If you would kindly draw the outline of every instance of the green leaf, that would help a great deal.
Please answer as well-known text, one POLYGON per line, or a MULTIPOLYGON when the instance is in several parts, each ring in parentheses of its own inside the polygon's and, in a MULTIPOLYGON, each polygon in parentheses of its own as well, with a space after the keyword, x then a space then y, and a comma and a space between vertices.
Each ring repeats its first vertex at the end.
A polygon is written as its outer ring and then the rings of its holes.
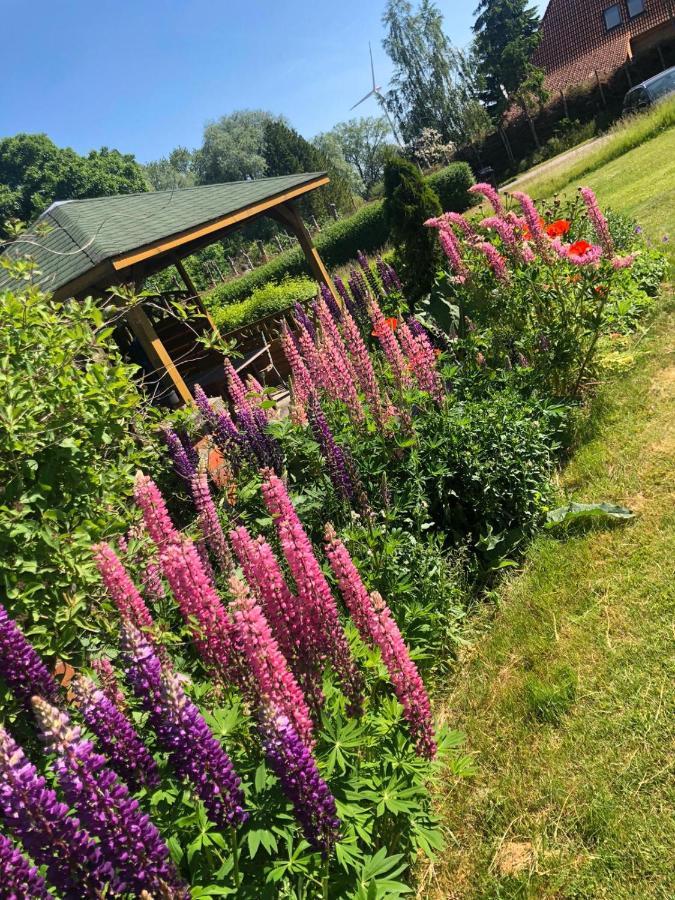
POLYGON ((571 502, 566 505, 547 512, 546 530, 561 526, 565 526, 580 519, 605 518, 626 520, 634 518, 634 512, 624 507, 607 503, 606 502, 589 504, 571 502))

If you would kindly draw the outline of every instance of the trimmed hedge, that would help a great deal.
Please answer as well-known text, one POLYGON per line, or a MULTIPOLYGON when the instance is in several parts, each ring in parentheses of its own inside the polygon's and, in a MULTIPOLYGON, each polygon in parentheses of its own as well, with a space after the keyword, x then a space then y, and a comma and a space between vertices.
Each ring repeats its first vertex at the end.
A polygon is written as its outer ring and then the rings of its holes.
POLYGON ((254 291, 249 297, 242 301, 219 307, 214 310, 213 317, 217 326, 225 333, 235 330, 269 315, 289 309, 296 301, 306 301, 312 299, 317 293, 317 283, 307 278, 286 278, 280 283, 270 282, 254 291))
POLYGON ((457 162, 442 169, 427 178, 427 183, 434 191, 440 200, 443 211, 463 212, 479 199, 468 193, 468 189, 473 185, 475 180, 470 166, 465 162, 457 162))
MULTIPOLYGON (((332 223, 315 236, 314 243, 326 265, 333 268, 346 264, 355 258, 358 249, 369 255, 380 249, 389 240, 389 232, 383 211, 383 200, 366 204, 351 216, 332 223)), ((310 275, 309 268, 300 249, 296 248, 280 254, 271 261, 242 276, 217 287, 205 297, 206 304, 213 310, 244 300, 255 290, 271 281, 280 281, 287 276, 310 275)), ((466 190, 475 182, 470 168, 465 162, 458 162, 436 172, 426 180, 438 195, 444 210, 464 211, 470 206, 473 198, 466 190)))

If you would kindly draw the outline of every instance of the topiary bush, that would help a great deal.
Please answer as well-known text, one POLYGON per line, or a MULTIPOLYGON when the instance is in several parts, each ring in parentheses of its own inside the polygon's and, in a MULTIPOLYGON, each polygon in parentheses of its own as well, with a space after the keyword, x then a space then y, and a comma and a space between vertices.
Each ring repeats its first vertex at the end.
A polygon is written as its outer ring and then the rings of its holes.
POLYGON ((444 211, 450 211, 463 212, 476 202, 476 196, 467 192, 475 181, 471 168, 466 162, 458 162, 450 165, 429 176, 426 180, 427 183, 437 195, 444 211))
POLYGON ((392 243, 396 247, 398 263, 397 268, 407 290, 406 295, 412 305, 416 299, 431 291, 439 264, 438 242, 435 234, 423 224, 427 219, 441 215, 442 209, 438 196, 424 179, 414 164, 401 158, 394 157, 387 162, 384 172, 385 193, 384 212, 392 243))
POLYGON ((297 301, 307 301, 317 294, 317 283, 307 278, 286 278, 279 283, 270 282, 257 289, 245 300, 218 308, 214 312, 213 317, 216 324, 223 332, 235 330, 276 312, 281 312, 289 308, 297 301))

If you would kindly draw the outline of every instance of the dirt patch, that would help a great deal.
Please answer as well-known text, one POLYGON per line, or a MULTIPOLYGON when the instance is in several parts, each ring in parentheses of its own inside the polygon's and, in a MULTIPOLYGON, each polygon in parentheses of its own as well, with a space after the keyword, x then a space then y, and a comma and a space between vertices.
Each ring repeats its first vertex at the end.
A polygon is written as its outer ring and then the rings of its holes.
POLYGON ((675 396, 675 366, 670 366, 660 370, 652 380, 651 385, 652 392, 665 397, 675 396))
POLYGON ((533 868, 536 861, 536 852, 531 842, 519 842, 514 841, 503 843, 497 852, 493 861, 493 868, 501 876, 512 876, 529 869, 533 868))

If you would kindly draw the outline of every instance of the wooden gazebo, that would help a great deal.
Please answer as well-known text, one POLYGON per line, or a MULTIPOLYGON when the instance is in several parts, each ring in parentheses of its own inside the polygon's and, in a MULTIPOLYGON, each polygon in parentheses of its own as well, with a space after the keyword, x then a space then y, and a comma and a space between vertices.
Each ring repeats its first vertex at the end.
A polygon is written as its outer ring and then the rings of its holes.
MULTIPOLYGON (((314 278, 336 291, 296 207, 295 200, 329 182, 326 173, 318 172, 195 187, 186 189, 57 202, 51 205, 22 237, 7 248, 7 255, 32 257, 37 265, 36 283, 57 298, 105 297, 115 286, 128 285, 140 291, 148 277, 168 267, 175 266, 185 285, 185 291, 148 298, 127 310, 115 333, 122 350, 142 366, 148 379, 171 403, 191 403, 193 385, 199 382, 212 393, 219 393, 222 385, 222 356, 214 350, 206 349, 198 337, 215 327, 181 260, 260 216, 271 216, 296 235, 314 278), (171 304, 188 300, 200 313, 183 321, 171 313, 171 304)), ((8 274, 0 268, 0 288, 8 286, 8 274)))

